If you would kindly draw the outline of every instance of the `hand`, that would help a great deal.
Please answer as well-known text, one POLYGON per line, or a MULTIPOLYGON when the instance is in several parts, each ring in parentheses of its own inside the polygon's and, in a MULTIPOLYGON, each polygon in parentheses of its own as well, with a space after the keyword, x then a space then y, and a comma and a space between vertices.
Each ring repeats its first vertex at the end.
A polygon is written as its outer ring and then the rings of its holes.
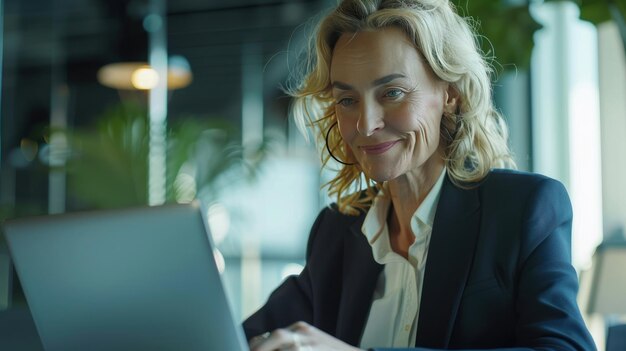
POLYGON ((330 351, 358 351, 359 349, 347 344, 340 340, 304 322, 297 322, 286 328, 280 329, 252 338, 249 344, 251 351, 273 351, 278 350, 301 351, 315 351, 319 350, 330 351))

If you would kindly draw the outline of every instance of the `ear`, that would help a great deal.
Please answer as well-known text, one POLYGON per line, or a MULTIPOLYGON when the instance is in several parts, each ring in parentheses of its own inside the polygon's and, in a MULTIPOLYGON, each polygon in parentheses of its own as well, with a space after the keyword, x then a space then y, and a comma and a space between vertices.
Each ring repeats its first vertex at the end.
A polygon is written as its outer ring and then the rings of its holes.
POLYGON ((444 112, 451 114, 456 114, 458 106, 460 102, 460 95, 456 87, 451 84, 448 84, 444 94, 445 99, 444 104, 444 112))

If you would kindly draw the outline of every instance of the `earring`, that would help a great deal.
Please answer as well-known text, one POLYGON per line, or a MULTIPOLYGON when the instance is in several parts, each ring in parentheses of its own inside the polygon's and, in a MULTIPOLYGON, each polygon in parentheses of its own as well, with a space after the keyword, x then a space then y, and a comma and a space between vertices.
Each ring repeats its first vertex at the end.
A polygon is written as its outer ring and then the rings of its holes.
POLYGON ((349 166, 355 165, 355 163, 347 163, 341 160, 334 156, 329 145, 328 141, 331 130, 336 126, 337 126, 337 122, 334 122, 329 128, 326 134, 325 141, 325 145, 328 152, 333 159, 338 162, 344 165, 349 166))

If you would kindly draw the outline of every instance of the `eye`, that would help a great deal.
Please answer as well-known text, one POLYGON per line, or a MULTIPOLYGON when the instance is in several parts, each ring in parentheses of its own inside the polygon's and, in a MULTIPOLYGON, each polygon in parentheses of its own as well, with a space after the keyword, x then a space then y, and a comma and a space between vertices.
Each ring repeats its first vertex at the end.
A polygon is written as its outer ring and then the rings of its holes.
POLYGON ((394 89, 390 89, 388 90, 384 93, 384 97, 392 98, 392 99, 401 97, 404 93, 402 90, 395 88, 394 89))
POLYGON ((342 98, 337 101, 337 104, 342 106, 347 107, 353 104, 354 104, 355 100, 352 98, 346 97, 348 98, 342 98))

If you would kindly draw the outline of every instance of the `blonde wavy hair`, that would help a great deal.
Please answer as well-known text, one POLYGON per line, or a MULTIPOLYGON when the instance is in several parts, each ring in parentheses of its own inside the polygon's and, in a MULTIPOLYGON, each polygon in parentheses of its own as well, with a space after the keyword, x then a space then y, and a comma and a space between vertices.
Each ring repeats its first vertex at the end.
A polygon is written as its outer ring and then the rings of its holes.
POLYGON ((381 186, 365 176, 336 128, 335 102, 331 93, 330 68, 334 45, 342 34, 369 31, 392 26, 402 29, 418 50, 438 78, 449 83, 459 93, 460 101, 456 114, 442 115, 441 138, 448 174, 452 182, 461 187, 470 187, 484 178, 492 168, 516 168, 507 144, 508 130, 502 117, 495 108, 492 101, 490 76, 492 70, 478 46, 478 38, 467 20, 457 14, 453 4, 446 0, 344 0, 320 21, 311 40, 308 58, 305 62, 304 75, 297 85, 286 91, 293 97, 291 111, 299 128, 306 135, 306 127, 312 127, 317 143, 321 150, 322 166, 328 166, 330 159, 335 157, 343 162, 334 178, 326 184, 330 197, 336 196, 338 208, 342 213, 354 215, 366 210, 381 186))

